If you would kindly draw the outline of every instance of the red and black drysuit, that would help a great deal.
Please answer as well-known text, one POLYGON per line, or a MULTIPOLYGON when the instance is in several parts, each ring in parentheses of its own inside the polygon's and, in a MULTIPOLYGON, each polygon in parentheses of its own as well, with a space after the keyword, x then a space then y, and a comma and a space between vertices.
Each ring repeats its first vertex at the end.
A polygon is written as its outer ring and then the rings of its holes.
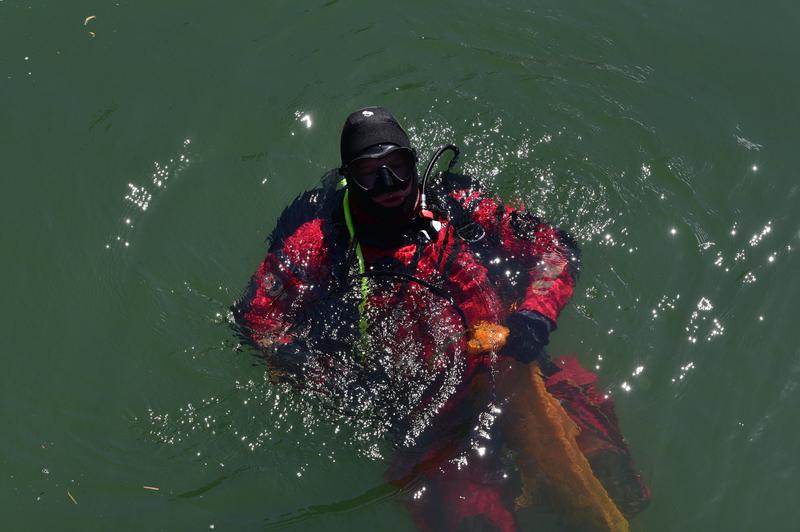
POLYGON ((343 211, 344 191, 331 180, 321 188, 304 193, 283 213, 270 239, 269 251, 251 280, 243 297, 233 308, 240 334, 263 351, 274 372, 300 384, 325 389, 325 367, 334 367, 339 359, 352 359, 368 374, 395 361, 406 370, 392 370, 393 378, 426 379, 433 392, 408 393, 402 397, 414 403, 417 422, 405 421, 405 438, 386 475, 395 484, 419 483, 424 495, 409 503, 414 517, 421 529, 453 529, 472 517, 489 522, 502 530, 514 530, 514 520, 498 470, 497 453, 488 452, 469 435, 486 430, 486 418, 491 419, 491 354, 465 356, 465 328, 482 321, 511 325, 510 341, 540 359, 549 392, 560 400, 581 430, 578 442, 610 495, 625 513, 635 513, 647 502, 648 492, 633 469, 610 401, 594 389, 595 375, 582 369, 573 358, 549 359, 541 350, 561 311, 572 296, 579 267, 579 252, 572 238, 521 208, 511 208, 485 192, 470 177, 448 174, 433 192, 435 220, 419 217, 405 230, 392 235, 372 233, 367 223, 355 229, 362 248, 368 281, 367 300, 363 302, 357 261, 343 211), (456 459, 471 445, 484 459, 474 459, 468 468, 456 459), (416 370, 408 370, 410 355, 417 361, 416 370), (366 332, 359 324, 366 317, 366 332), (358 344, 362 355, 353 354, 358 344), (442 335, 438 331, 457 331, 442 335))

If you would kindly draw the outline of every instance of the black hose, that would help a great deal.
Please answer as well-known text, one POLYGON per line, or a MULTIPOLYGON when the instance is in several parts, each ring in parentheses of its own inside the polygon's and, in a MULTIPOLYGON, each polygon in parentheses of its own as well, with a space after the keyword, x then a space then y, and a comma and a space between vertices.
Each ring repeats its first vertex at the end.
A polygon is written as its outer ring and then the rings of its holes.
MULTIPOLYGON (((460 151, 458 147, 453 144, 448 144, 441 147, 434 153, 429 162, 423 175, 422 182, 422 192, 423 198, 425 197, 427 184, 428 179, 433 168, 440 157, 447 151, 451 151, 455 154, 448 165, 447 170, 448 172, 456 164, 460 151)), ((426 208, 424 204, 422 208, 426 208)))

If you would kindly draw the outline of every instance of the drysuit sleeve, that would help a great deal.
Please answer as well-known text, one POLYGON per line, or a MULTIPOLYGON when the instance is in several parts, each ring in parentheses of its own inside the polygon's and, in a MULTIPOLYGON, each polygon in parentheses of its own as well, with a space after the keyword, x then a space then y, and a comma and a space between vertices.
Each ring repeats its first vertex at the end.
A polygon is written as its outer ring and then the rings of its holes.
POLYGON ((296 319, 310 301, 313 290, 324 282, 325 267, 328 257, 327 249, 321 242, 321 220, 313 220, 299 226, 296 231, 273 245, 251 278, 243 296, 232 308, 239 335, 263 352, 272 369, 278 374, 289 375, 296 378, 301 375, 307 353, 301 340, 294 336, 292 329, 296 319))
POLYGON ((540 315, 547 319, 547 334, 556 324, 557 318, 572 296, 580 264, 580 252, 573 239, 566 233, 545 223, 521 206, 513 208, 476 190, 462 190, 453 192, 455 199, 459 200, 470 215, 471 219, 482 227, 489 242, 492 256, 485 259, 494 265, 495 275, 499 277, 521 275, 515 282, 515 293, 514 312, 535 320, 540 315))

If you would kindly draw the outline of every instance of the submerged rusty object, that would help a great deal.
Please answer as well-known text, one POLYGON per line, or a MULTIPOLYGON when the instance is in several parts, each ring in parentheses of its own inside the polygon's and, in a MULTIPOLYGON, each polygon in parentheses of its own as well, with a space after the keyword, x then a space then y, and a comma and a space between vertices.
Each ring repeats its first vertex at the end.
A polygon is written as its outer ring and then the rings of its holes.
POLYGON ((517 454, 517 461, 523 484, 523 494, 515 501, 518 508, 541 502, 550 506, 569 522, 582 530, 620 532, 629 531, 629 524, 600 482, 593 473, 590 464, 578 446, 576 440, 579 430, 556 398, 547 391, 538 363, 525 364, 507 357, 500 362, 496 382, 498 390, 506 397, 505 412, 501 418, 502 428, 512 448, 517 454))

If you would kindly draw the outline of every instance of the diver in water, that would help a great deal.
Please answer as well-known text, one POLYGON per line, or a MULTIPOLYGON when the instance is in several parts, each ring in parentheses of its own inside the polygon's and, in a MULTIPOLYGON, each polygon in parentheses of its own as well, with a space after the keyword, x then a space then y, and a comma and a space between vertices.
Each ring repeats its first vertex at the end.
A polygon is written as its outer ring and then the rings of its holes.
POLYGON ((631 461, 610 400, 594 389, 595 376, 569 357, 551 359, 544 350, 559 315, 572 296, 580 264, 579 249, 566 233, 546 224, 520 206, 513 209, 483 189, 477 179, 449 172, 455 160, 430 186, 428 180, 441 154, 458 149, 451 144, 437 151, 420 177, 417 153, 395 116, 382 107, 368 107, 348 115, 341 134, 341 166, 318 188, 304 193, 283 213, 269 240, 269 251, 232 311, 239 333, 264 354, 273 377, 320 390, 346 359, 370 378, 395 382, 419 380, 425 384, 403 395, 413 406, 414 421, 404 420, 406 432, 385 476, 396 486, 416 488, 407 504, 418 527, 424 530, 493 529, 516 530, 515 510, 532 503, 548 503, 573 524, 587 529, 626 530, 628 517, 644 509, 650 495, 631 461), (504 449, 515 455, 521 479, 515 485, 503 477, 504 449))

